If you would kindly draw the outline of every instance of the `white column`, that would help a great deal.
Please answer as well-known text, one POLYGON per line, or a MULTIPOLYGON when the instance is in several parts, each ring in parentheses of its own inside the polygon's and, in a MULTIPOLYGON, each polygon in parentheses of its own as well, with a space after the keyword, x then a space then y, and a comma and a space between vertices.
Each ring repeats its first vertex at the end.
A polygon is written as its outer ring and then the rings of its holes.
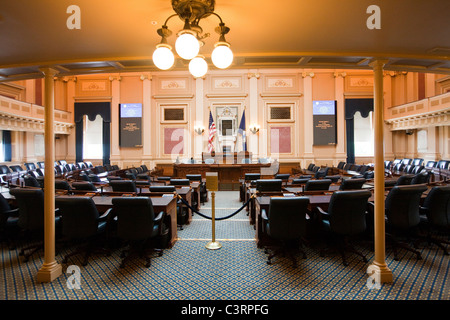
POLYGON ((50 68, 45 68, 41 70, 44 74, 45 78, 45 95, 44 99, 45 115, 45 165, 46 169, 44 183, 44 262, 37 274, 37 282, 51 282, 62 274, 62 266, 56 262, 55 257, 55 179, 54 170, 48 169, 54 167, 55 154, 54 156, 55 146, 54 123, 54 77, 58 71, 50 68))
POLYGON ((208 141, 209 130, 209 121, 204 122, 204 78, 196 78, 195 81, 196 86, 195 91, 195 114, 194 118, 195 120, 194 125, 187 129, 191 130, 187 135, 192 135, 193 130, 196 128, 204 128, 203 134, 198 134, 195 132, 193 133, 194 137, 193 141, 194 145, 193 147, 194 151, 194 155, 193 156, 195 160, 201 162, 202 160, 202 152, 207 150, 203 150, 204 141, 208 141))
POLYGON ((253 159, 257 159, 260 157, 267 155, 267 139, 263 139, 265 135, 264 134, 266 129, 264 123, 259 123, 258 104, 258 79, 260 78, 260 74, 254 70, 252 70, 248 73, 249 85, 249 106, 246 110, 246 119, 248 119, 248 125, 257 124, 261 127, 260 133, 253 134, 246 128, 247 146, 247 150, 252 153, 253 159), (260 137, 261 133, 262 135, 260 140, 260 137))
MULTIPOLYGON (((383 80, 383 87, 386 88, 384 95, 384 114, 387 114, 387 110, 392 106, 392 79, 393 73, 386 73, 383 80)), ((384 144, 385 142, 384 158, 387 160, 393 160, 394 156, 393 147, 393 139, 392 132, 387 124, 384 124, 384 144)))
POLYGON ((120 153, 119 142, 119 115, 120 93, 120 77, 110 77, 111 85, 111 93, 112 97, 111 106, 111 150, 111 155, 110 159, 112 164, 118 164, 120 168, 122 165, 122 161, 120 153))
POLYGON ((310 71, 306 71, 302 73, 303 81, 303 109, 304 131, 303 136, 305 137, 304 140, 303 167, 307 167, 310 163, 314 161, 313 144, 313 107, 312 84, 312 78, 314 77, 314 73, 310 71))
MULTIPOLYGON (((71 114, 72 120, 71 118, 72 124, 74 121, 74 108, 75 98, 74 100, 76 89, 76 83, 77 79, 74 77, 67 80, 67 109, 71 114)), ((76 159, 76 130, 74 126, 70 131, 67 141, 67 150, 66 161, 69 163, 75 163, 76 159)))
POLYGON ((337 165, 339 161, 346 161, 345 134, 345 110, 344 87, 344 81, 346 74, 345 72, 335 72, 335 98, 337 102, 337 141, 335 157, 335 165, 337 165))
POLYGON ((143 102, 142 106, 143 110, 142 119, 142 134, 143 148, 142 161, 151 169, 150 163, 146 163, 151 160, 151 147, 152 141, 151 128, 152 124, 151 107, 151 82, 152 78, 148 75, 141 75, 142 84, 143 88, 143 102))
POLYGON ((383 104, 383 67, 386 61, 376 60, 370 64, 374 71, 374 109, 375 135, 374 142, 375 166, 374 171, 375 177, 374 199, 375 199, 374 222, 374 231, 375 253, 374 260, 367 270, 367 273, 374 277, 376 282, 383 283, 392 281, 393 276, 391 271, 388 267, 385 260, 385 198, 384 175, 384 150, 383 131, 384 127, 383 104))

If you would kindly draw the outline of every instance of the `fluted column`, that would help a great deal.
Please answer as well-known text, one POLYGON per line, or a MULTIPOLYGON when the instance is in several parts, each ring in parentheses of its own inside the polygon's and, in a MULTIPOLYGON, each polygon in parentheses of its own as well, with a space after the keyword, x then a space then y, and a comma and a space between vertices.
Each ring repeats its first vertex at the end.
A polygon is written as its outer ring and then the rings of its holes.
POLYGON ((335 72, 335 98, 337 102, 337 141, 335 159, 335 166, 341 161, 346 161, 346 155, 347 157, 345 146, 345 110, 344 87, 344 80, 346 76, 346 72, 335 72))
POLYGON ((305 168, 309 163, 314 162, 313 141, 313 105, 312 78, 316 75, 312 72, 306 71, 302 73, 303 81, 303 89, 304 93, 303 100, 303 104, 304 134, 304 151, 303 155, 305 168))
POLYGON ((374 140, 375 166, 374 170, 375 180, 374 196, 375 200, 374 219, 374 231, 375 253, 374 260, 367 270, 368 274, 372 275, 377 283, 392 282, 393 275, 391 271, 387 266, 385 259, 385 198, 384 175, 384 146, 383 131, 384 127, 383 88, 383 67, 386 61, 380 60, 376 60, 370 64, 374 71, 374 120, 375 124, 374 133, 374 140))
POLYGON ((37 274, 37 282, 51 282, 62 274, 62 270, 61 265, 56 262, 55 257, 55 179, 54 170, 50 169, 54 167, 55 153, 54 122, 54 77, 58 71, 50 68, 44 68, 40 70, 44 73, 45 79, 45 95, 44 99, 45 117, 45 129, 44 133, 45 145, 45 167, 44 192, 44 262, 37 274))

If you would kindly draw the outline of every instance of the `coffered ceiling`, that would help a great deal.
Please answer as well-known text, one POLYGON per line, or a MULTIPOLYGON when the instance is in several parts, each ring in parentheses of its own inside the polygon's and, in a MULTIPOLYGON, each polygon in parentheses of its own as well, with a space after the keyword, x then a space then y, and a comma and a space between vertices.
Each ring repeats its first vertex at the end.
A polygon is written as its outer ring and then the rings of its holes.
MULTIPOLYGON (((338 68, 370 69, 369 62, 376 58, 387 59, 385 70, 429 72, 450 74, 450 0, 281 0, 215 0, 215 11, 230 29, 226 37, 234 53, 234 61, 231 68, 338 68), (372 5, 377 5, 380 13, 378 20, 372 20, 374 12, 367 9, 372 5), (369 29, 367 21, 379 23, 381 29, 369 29)), ((41 77, 40 67, 52 66, 63 76, 91 73, 141 71, 158 71, 152 61, 152 54, 160 39, 156 31, 173 12, 171 0, 0 0, 0 82, 41 77), (75 16, 67 9, 72 5, 77 5, 80 9, 79 21, 81 29, 69 29, 66 22, 75 16)), ((211 52, 218 37, 214 30, 220 19, 212 15, 200 21, 205 33, 210 33, 200 51, 209 62, 211 52)), ((176 34, 183 26, 181 19, 175 18, 167 23, 173 34, 168 40, 173 46, 176 34)), ((172 70, 187 70, 188 62, 178 58, 172 70)))

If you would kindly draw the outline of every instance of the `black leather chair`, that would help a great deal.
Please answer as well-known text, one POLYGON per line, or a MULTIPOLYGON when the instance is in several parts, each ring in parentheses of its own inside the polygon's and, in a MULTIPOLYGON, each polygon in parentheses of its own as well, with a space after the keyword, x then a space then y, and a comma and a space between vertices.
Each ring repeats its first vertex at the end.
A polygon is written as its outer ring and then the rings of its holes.
POLYGON ((344 179, 341 183, 339 190, 352 190, 361 189, 364 184, 366 181, 366 179, 364 178, 357 178, 353 179, 344 179))
POLYGON ((315 173, 314 178, 317 179, 324 178, 328 175, 329 169, 329 167, 324 167, 326 168, 321 168, 317 171, 315 173))
POLYGON ((248 182, 249 181, 257 180, 261 179, 261 174, 259 173, 245 173, 244 178, 244 180, 248 182))
POLYGON ((412 179, 411 180, 410 184, 428 184, 432 173, 431 171, 425 171, 414 175, 412 179))
POLYGON ((344 161, 340 161, 337 166, 338 169, 342 170, 344 168, 345 164, 345 162, 344 161))
MULTIPOLYGON (((370 190, 348 190, 344 191, 335 191, 331 197, 327 212, 323 210, 319 207, 317 207, 322 224, 322 228, 330 238, 328 242, 337 247, 342 257, 343 264, 347 267, 348 263, 344 252, 349 251, 355 253, 361 256, 364 262, 367 262, 365 255, 356 250, 351 242, 352 238, 362 235, 366 230, 366 214, 368 206, 368 200, 371 195, 370 190)), ((321 256, 323 256, 325 250, 321 250, 321 256)))
POLYGON ((37 167, 35 163, 24 163, 25 168, 26 166, 27 171, 29 171, 36 170, 37 168, 37 167))
POLYGON ((331 183, 337 183, 342 177, 339 175, 328 175, 323 178, 325 179, 329 179, 333 182, 331 183))
POLYGON ((55 189, 57 190, 61 190, 70 191, 72 188, 67 180, 63 180, 55 179, 55 189))
POLYGON ((390 191, 385 200, 386 224, 386 237, 392 245, 394 254, 394 260, 398 260, 397 247, 403 248, 416 254, 417 259, 421 259, 421 254, 407 243, 404 241, 400 241, 400 237, 406 237, 407 240, 418 236, 420 220, 419 207, 422 193, 428 189, 425 185, 402 185, 398 186, 394 186, 390 191))
MULTIPOLYGON (((15 188, 10 190, 10 194, 15 197, 19 211, 18 226, 25 234, 26 238, 30 240, 37 239, 37 242, 27 247, 22 248, 19 254, 24 256, 24 262, 28 261, 32 254, 43 248, 44 218, 44 193, 42 189, 26 188, 15 188)), ((58 234, 60 216, 59 218, 58 209, 55 213, 55 226, 58 234)))
POLYGON ((257 180, 256 181, 256 190, 261 193, 264 192, 281 192, 282 188, 282 180, 280 179, 259 179, 257 180))
POLYGON ((408 174, 407 174, 400 176, 397 180, 397 181, 395 185, 399 186, 400 185, 407 185, 411 184, 412 178, 413 180, 414 175, 408 174))
POLYGON ((329 190, 329 188, 332 182, 330 179, 322 179, 318 180, 310 180, 306 182, 305 186, 304 191, 325 191, 329 190))
POLYGON ((72 182, 72 186, 73 190, 91 191, 96 192, 98 191, 96 187, 92 182, 88 181, 79 181, 75 182, 72 182))
POLYGON ((292 184, 295 185, 302 184, 306 184, 307 181, 311 180, 311 178, 296 178, 292 180, 292 184))
POLYGON ((13 208, 4 197, 0 192, 0 229, 1 241, 6 241, 10 248, 15 247, 16 236, 18 232, 18 217, 19 213, 18 208, 13 208))
POLYGON ((109 185, 112 187, 113 192, 126 192, 137 193, 137 190, 135 182, 131 180, 113 180, 109 181, 109 185))
POLYGON ((443 250, 445 255, 449 254, 446 247, 442 244, 450 244, 449 238, 450 234, 450 185, 444 186, 436 186, 431 189, 419 210, 421 217, 421 225, 426 231, 428 242, 431 242, 435 244, 443 250), (447 236, 447 240, 443 239, 447 236))
POLYGON ((24 185, 28 187, 31 187, 42 188, 43 186, 35 177, 29 174, 27 174, 23 176, 24 181, 24 185))
POLYGON ((61 215, 61 232, 64 240, 75 243, 81 243, 80 247, 64 257, 63 263, 67 263, 69 257, 78 254, 85 253, 81 264, 85 267, 88 263, 88 259, 95 249, 101 249, 109 255, 109 250, 105 248, 98 248, 100 244, 107 246, 107 240, 105 236, 108 216, 112 209, 107 210, 103 215, 100 215, 91 197, 79 196, 60 196, 55 199, 55 206, 58 208, 61 215))
POLYGON ((189 186, 190 184, 190 180, 188 179, 170 179, 169 185, 170 183, 170 185, 179 186, 189 186))
POLYGON ((313 171, 313 170, 315 166, 315 164, 314 163, 310 163, 307 168, 308 171, 313 171))
POLYGON ((276 174, 274 178, 276 179, 280 179, 284 182, 286 183, 289 179, 290 178, 290 174, 276 174))
POLYGON ((301 250, 302 238, 306 236, 307 228, 307 222, 306 218, 308 211, 309 197, 271 197, 268 213, 263 209, 261 212, 263 227, 263 232, 267 234, 274 241, 278 243, 273 251, 268 247, 266 247, 266 253, 270 253, 268 257, 267 263, 271 265, 271 259, 281 253, 287 253, 292 260, 294 268, 296 265, 296 260, 293 251, 299 250, 303 254, 303 258, 306 258, 306 254, 301 250))
POLYGON ((123 259, 120 266, 121 268, 125 267, 125 262, 131 258, 133 253, 138 252, 146 261, 145 266, 150 268, 150 256, 145 253, 149 250, 159 252, 160 257, 163 253, 163 248, 155 248, 155 241, 158 237, 161 238, 168 235, 168 228, 166 228, 165 218, 166 214, 162 210, 156 217, 150 197, 116 197, 112 200, 114 213, 117 217, 117 233, 118 237, 125 241, 130 243, 130 250, 126 256, 126 250, 122 254, 123 259))

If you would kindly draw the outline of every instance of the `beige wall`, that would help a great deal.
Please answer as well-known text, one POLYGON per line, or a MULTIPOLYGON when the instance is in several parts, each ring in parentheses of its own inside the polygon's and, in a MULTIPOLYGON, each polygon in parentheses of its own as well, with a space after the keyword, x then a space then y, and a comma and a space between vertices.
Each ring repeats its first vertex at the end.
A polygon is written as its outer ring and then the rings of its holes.
MULTIPOLYGON (((280 162, 299 164, 304 167, 313 162, 319 165, 334 165, 346 159, 344 101, 348 98, 371 98, 373 94, 373 75, 372 71, 354 70, 257 69, 221 70, 212 70, 202 79, 195 79, 186 72, 172 72, 103 74, 55 78, 55 107, 69 118, 68 122, 73 124, 74 102, 111 101, 112 124, 111 131, 111 162, 124 168, 144 164, 150 167, 160 164, 170 164, 176 159, 177 155, 167 153, 165 149, 165 135, 179 128, 183 135, 183 153, 178 155, 182 159, 193 157, 198 160, 207 147, 209 110, 213 110, 217 126, 215 110, 224 106, 237 107, 237 127, 245 108, 247 130, 251 124, 259 124, 260 130, 258 134, 247 133, 248 150, 253 152, 255 162, 258 157, 278 158, 280 162), (338 108, 337 122, 338 142, 335 146, 312 146, 312 104, 313 100, 336 100, 338 108), (121 148, 118 144, 118 103, 143 103, 143 146, 134 148, 121 148), (287 152, 273 154, 270 136, 272 128, 288 128, 291 141, 287 152), (269 109, 277 107, 286 107, 291 109, 291 119, 275 120, 270 118, 269 109), (182 121, 164 121, 164 110, 172 108, 183 109, 185 116, 182 121), (201 136, 194 132, 194 127, 203 126, 205 131, 201 136)), ((406 135, 406 129, 395 128, 387 122, 385 132, 385 144, 386 158, 419 157, 430 159, 450 158, 450 135, 447 123, 439 121, 421 127, 427 129, 427 152, 417 152, 417 135, 406 135)), ((416 102, 418 95, 418 75, 413 73, 385 72, 385 115, 402 105, 416 102)), ((21 126, 22 120, 10 124, 1 116, 0 129, 18 131, 14 138, 14 161, 19 162, 43 160, 34 156, 34 135, 21 126)), ((75 162, 75 128, 71 127, 57 134, 55 158, 75 162)), ((18 99, 33 106, 35 94, 34 80, 26 80, 8 84, 0 84, 0 92, 12 94, 18 99)), ((428 99, 446 92, 450 89, 450 80, 443 75, 425 74, 425 92, 428 99)), ((15 104, 6 98, 2 98, 0 112, 7 113, 6 105, 15 104)), ((357 158, 357 163, 372 163, 372 158, 357 158)), ((100 160, 85 159, 100 165, 100 160)), ((44 132, 40 126, 32 132, 44 132)), ((417 110, 408 116, 414 116, 421 113, 417 110)), ((236 150, 240 151, 239 143, 236 150)))

